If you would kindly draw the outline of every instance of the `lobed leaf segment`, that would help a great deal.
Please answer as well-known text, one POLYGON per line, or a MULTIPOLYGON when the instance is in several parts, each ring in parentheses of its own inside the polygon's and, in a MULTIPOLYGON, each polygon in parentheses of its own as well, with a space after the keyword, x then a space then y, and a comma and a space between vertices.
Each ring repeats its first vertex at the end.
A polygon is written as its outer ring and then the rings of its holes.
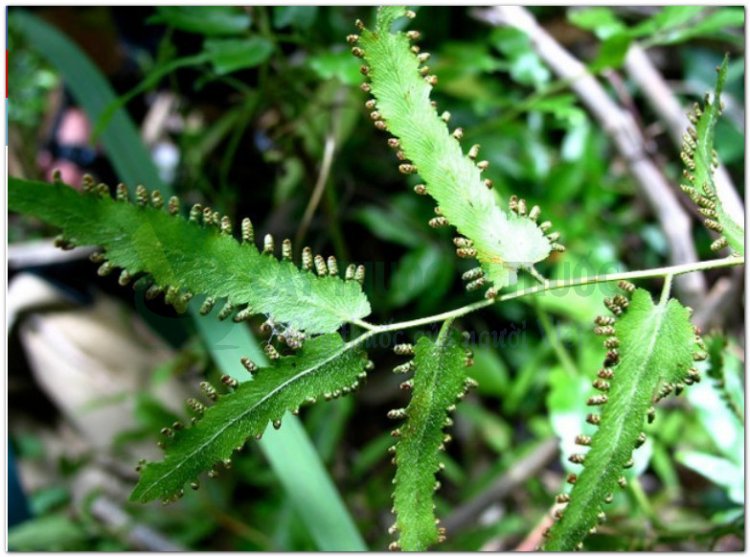
POLYGON ((726 381, 724 355, 727 344, 727 340, 725 336, 720 333, 714 333, 706 339, 706 351, 708 355, 708 366, 705 374, 714 381, 714 386, 725 405, 742 424, 744 424, 744 410, 736 401, 727 385, 726 381))
POLYGON ((402 383, 401 387, 413 393, 408 407, 389 411, 389 418, 406 420, 391 434, 399 440, 390 448, 396 468, 393 511, 397 519, 389 531, 392 535, 398 532, 398 539, 389 546, 390 550, 423 551, 430 546, 445 539, 445 532, 435 515, 434 493, 441 485, 435 478, 436 473, 444 467, 438 456, 452 438, 442 430, 453 423, 449 415, 454 410, 456 401, 464 396, 468 388, 477 384, 465 375, 465 367, 471 365, 471 352, 463 348, 459 334, 451 330, 449 321, 444 324, 436 341, 422 336, 415 346, 408 344, 396 345, 395 352, 400 355, 414 355, 414 359, 393 369, 397 373, 414 372, 413 378, 402 383))
POLYGON ((315 402, 321 396, 328 400, 352 392, 365 376, 369 363, 363 350, 356 348, 356 341, 345 344, 339 334, 333 333, 315 337, 307 341, 299 353, 292 356, 281 356, 275 352, 270 352, 271 366, 260 369, 247 358, 243 358, 243 364, 253 375, 253 380, 238 385, 237 380, 227 376, 222 376, 222 382, 234 392, 220 395, 215 387, 204 381, 200 386, 206 399, 216 404, 208 405, 194 398, 187 400, 188 407, 195 414, 192 427, 186 428, 179 422, 163 429, 165 457, 161 462, 139 464, 140 480, 129 498, 133 501, 146 502, 157 499, 167 502, 183 496, 183 487, 188 481, 193 489, 198 489, 197 475, 207 469, 209 477, 216 477, 221 466, 230 468, 232 452, 240 450, 251 436, 260 439, 270 421, 276 429, 280 427, 283 414, 287 411, 298 412, 301 405, 315 402))
POLYGON ((364 59, 362 73, 370 80, 362 85, 363 90, 372 94, 374 98, 365 102, 376 127, 393 135, 389 142, 400 162, 399 169, 404 174, 419 173, 425 183, 415 186, 416 193, 430 195, 437 201, 436 216, 428 223, 433 227, 453 225, 459 234, 454 241, 458 257, 477 258, 481 266, 464 274, 468 290, 476 290, 492 283, 486 294, 488 298, 494 297, 500 289, 516 281, 518 269, 531 270, 534 263, 544 260, 553 251, 563 251, 564 247, 558 243, 559 233, 550 232, 551 222, 537 223, 540 213, 538 205, 527 210, 526 200, 511 196, 507 211, 500 207, 491 182, 480 175, 490 164, 486 161, 476 162, 480 145, 473 145, 465 155, 459 143, 463 133, 459 127, 450 133, 447 124, 451 115, 445 111, 440 117, 429 95, 437 80, 425 64, 430 55, 411 43, 420 37, 417 31, 391 31, 392 24, 400 17, 414 17, 414 13, 401 6, 379 7, 374 30, 366 29, 361 20, 356 23, 362 35, 350 35, 348 39, 354 55, 364 59))
POLYGON ((308 247, 302 251, 302 271, 293 264, 291 241, 283 240, 281 261, 274 257, 274 237, 266 235, 262 252, 255 246, 253 225, 249 219, 242 220, 242 244, 233 239, 231 220, 208 207, 193 205, 187 219, 179 216, 179 200, 173 196, 166 204, 158 191, 148 192, 142 185, 136 188, 135 203, 130 203, 128 189, 122 184, 118 185, 114 200, 106 184, 96 184, 89 176, 84 179, 81 193, 59 182, 52 184, 21 180, 10 177, 9 182, 9 209, 37 217, 64 230, 55 242, 65 250, 80 245, 100 245, 105 252, 92 254, 93 261, 100 263, 98 274, 106 275, 121 267, 119 281, 122 286, 130 283, 147 285, 146 296, 151 299, 163 293, 166 301, 182 312, 195 294, 207 295, 200 312, 209 313, 217 300, 225 300, 219 319, 232 317, 237 323, 258 314, 265 314, 274 326, 284 324, 284 338, 293 339, 290 346, 297 348, 306 335, 335 332, 342 324, 364 317, 370 313, 370 305, 361 288, 365 267, 349 265, 342 281, 335 257, 314 256, 308 247))
POLYGON ((567 481, 574 485, 570 494, 562 493, 556 498, 559 505, 554 512, 556 521, 546 533, 543 549, 553 551, 569 551, 582 548, 582 540, 606 519, 603 509, 605 504, 612 502, 614 489, 627 486, 621 471, 633 465, 631 455, 646 439, 642 427, 644 420, 653 421, 655 414, 652 405, 673 392, 680 394, 684 387, 700 379, 698 371, 692 367, 694 361, 706 359, 705 348, 697 330, 690 324, 690 311, 675 300, 664 299, 655 306, 649 293, 626 282, 620 282, 625 293, 605 299, 605 304, 614 316, 600 316, 596 318, 595 333, 605 336, 606 357, 593 386, 603 393, 588 398, 588 406, 602 406, 601 414, 591 413, 586 420, 599 429, 592 435, 577 435, 576 444, 589 448, 588 452, 569 456, 569 461, 585 466, 581 474, 569 474, 567 481))
POLYGON ((712 250, 717 251, 728 246, 735 254, 744 255, 744 227, 742 223, 735 222, 725 210, 717 193, 713 177, 715 169, 718 165, 718 158, 714 148, 715 127, 722 112, 722 104, 720 98, 726 78, 728 60, 725 56, 724 62, 717 69, 718 75, 713 97, 707 94, 702 107, 696 102, 688 116, 694 126, 689 127, 683 138, 681 157, 686 168, 682 171, 685 182, 680 186, 697 206, 699 211, 704 218, 704 225, 721 236, 710 245, 712 250))

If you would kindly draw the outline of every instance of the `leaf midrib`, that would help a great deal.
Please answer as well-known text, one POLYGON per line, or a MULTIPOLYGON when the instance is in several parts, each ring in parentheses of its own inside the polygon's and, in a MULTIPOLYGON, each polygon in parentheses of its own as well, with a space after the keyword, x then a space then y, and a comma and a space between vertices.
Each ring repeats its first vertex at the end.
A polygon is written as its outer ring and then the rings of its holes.
MULTIPOLYGON (((270 391, 250 407, 227 422, 203 443, 183 458, 180 461, 176 466, 172 467, 164 474, 152 481, 151 486, 144 491, 140 498, 144 499, 161 483, 173 475, 190 459, 210 445, 227 430, 235 425, 239 421, 244 419, 252 412, 274 395, 284 388, 298 380, 316 371, 321 367, 336 359, 342 354, 360 343, 355 340, 343 345, 340 349, 327 358, 312 367, 297 374, 282 383, 277 387, 270 391)), ((166 464, 167 460, 161 463, 166 464)))
MULTIPOLYGON (((651 327, 647 353, 649 356, 635 369, 642 369, 630 383, 632 387, 619 396, 628 396, 631 401, 641 383, 640 379, 646 374, 650 368, 648 364, 652 359, 655 345, 658 339, 657 334, 652 334, 661 328, 667 313, 667 302, 652 307, 656 311, 655 318, 651 327)), ((610 449, 606 453, 605 463, 599 469, 604 470, 608 469, 621 442, 622 435, 624 434, 625 426, 632 418, 630 410, 614 417, 613 421, 615 425, 614 441, 610 438, 606 440, 610 449)), ((592 508, 599 504, 594 499, 597 494, 597 489, 591 489, 577 497, 577 506, 585 508, 592 508)), ((565 538, 573 538, 574 530, 567 530, 568 534, 565 538)), ((586 471, 592 468, 585 468, 586 471)), ((591 522, 590 519, 584 522, 591 522)))

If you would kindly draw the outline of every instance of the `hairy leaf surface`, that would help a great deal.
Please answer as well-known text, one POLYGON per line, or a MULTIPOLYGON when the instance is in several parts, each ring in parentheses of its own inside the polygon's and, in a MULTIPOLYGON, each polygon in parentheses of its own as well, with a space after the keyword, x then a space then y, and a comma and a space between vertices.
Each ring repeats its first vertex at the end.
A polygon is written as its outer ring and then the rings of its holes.
POLYGON ((637 289, 624 314, 614 323, 615 335, 619 342, 619 363, 611 368, 614 375, 607 380, 606 401, 601 414, 599 428, 590 440, 590 449, 585 455, 584 468, 575 481, 569 501, 561 517, 550 530, 544 549, 552 551, 572 551, 598 522, 598 515, 603 509, 607 496, 615 491, 623 469, 637 446, 647 414, 660 387, 688 382, 689 372, 693 364, 696 339, 687 309, 673 299, 655 306, 648 291, 637 289))
POLYGON ((440 450, 444 448, 444 436, 443 429, 447 424, 449 409, 466 390, 466 351, 460 344, 456 334, 445 328, 435 342, 424 336, 415 345, 413 388, 411 401, 405 411, 406 422, 399 428, 398 442, 394 448, 397 468, 395 479, 394 504, 400 549, 410 551, 423 551, 440 540, 441 535, 435 519, 433 495, 436 487, 435 476, 440 466, 440 450))
POLYGON ((687 182, 681 186, 696 204, 705 218, 704 223, 708 228, 722 234, 721 238, 712 244, 712 249, 719 250, 727 245, 737 254, 744 255, 744 225, 735 221, 725 210, 718 195, 714 181, 714 170, 718 163, 714 149, 715 128, 722 110, 720 98, 726 78, 728 61, 726 57, 721 66, 717 68, 718 74, 716 85, 712 98, 706 97, 703 107, 695 106, 690 116, 695 126, 690 128, 684 138, 681 155, 686 166, 684 173, 687 182))
POLYGON ((343 342, 340 336, 334 333, 309 339, 297 355, 282 357, 268 367, 259 369, 251 381, 243 383, 232 393, 219 397, 217 402, 206 410, 204 415, 193 427, 175 432, 174 439, 167 444, 165 460, 145 465, 139 482, 129 498, 134 501, 145 502, 156 499, 167 500, 179 493, 185 483, 193 481, 200 473, 230 458, 234 450, 243 446, 249 437, 261 435, 269 423, 281 419, 285 412, 295 410, 311 399, 326 395, 338 395, 355 387, 362 375, 367 361, 363 351, 343 342))
POLYGON ((215 299, 226 298, 237 310, 247 306, 253 314, 262 313, 272 317, 274 321, 311 334, 332 332, 346 322, 364 317, 370 313, 370 306, 359 284, 353 280, 346 281, 334 276, 319 277, 310 272, 302 271, 289 261, 280 261, 271 255, 260 253, 253 242, 239 243, 229 234, 223 234, 215 225, 203 226, 149 205, 143 207, 92 193, 80 193, 70 187, 9 178, 9 209, 34 216, 63 229, 65 240, 76 245, 98 245, 104 247, 109 265, 123 268, 134 277, 140 273, 148 273, 157 284, 165 289, 170 286, 184 293, 205 294, 215 299))
POLYGON ((353 52, 362 55, 367 65, 365 70, 371 81, 368 87, 376 101, 372 117, 376 122, 382 122, 398 140, 399 159, 412 161, 411 165, 401 165, 402 171, 411 172, 413 166, 425 182, 426 192, 438 202, 439 214, 469 241, 462 252, 477 257, 487 279, 498 289, 515 282, 518 269, 527 268, 548 256, 553 244, 537 225, 538 207, 530 219, 524 211, 505 211, 499 205, 495 194, 483 181, 480 168, 469 155, 464 153, 457 138, 452 136, 444 119, 440 117, 430 100, 430 76, 424 77, 420 73, 420 61, 410 47, 410 39, 404 31, 391 32, 393 21, 407 13, 404 8, 391 6, 379 8, 374 30, 363 29, 353 52))

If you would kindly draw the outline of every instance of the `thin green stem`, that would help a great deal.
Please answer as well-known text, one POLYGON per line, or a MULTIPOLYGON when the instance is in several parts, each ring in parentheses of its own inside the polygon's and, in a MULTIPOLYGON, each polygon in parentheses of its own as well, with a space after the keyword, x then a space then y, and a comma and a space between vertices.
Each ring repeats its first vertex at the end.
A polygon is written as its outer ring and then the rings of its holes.
POLYGON ((567 373, 574 377, 578 374, 578 369, 570 355, 563 344, 552 323, 547 312, 542 309, 539 304, 534 303, 535 309, 540 324, 544 330, 545 336, 556 355, 559 361, 567 373))
POLYGON ((648 497, 645 493, 638 479, 636 478, 628 482, 628 488, 632 496, 643 513, 655 526, 659 527, 661 526, 661 522, 650 503, 648 497))
POLYGON ((452 310, 431 316, 387 325, 374 325, 361 320, 351 322, 373 333, 380 333, 400 330, 422 326, 437 322, 460 317, 496 303, 549 291, 601 283, 612 282, 622 280, 633 280, 658 277, 668 277, 671 285, 671 277, 693 272, 726 267, 744 265, 744 257, 733 257, 657 268, 652 269, 590 276, 569 281, 560 280, 556 281, 547 281, 545 284, 508 293, 489 300, 483 300, 452 310))
POLYGON ((454 320, 452 318, 446 320, 441 327, 436 344, 442 346, 445 342, 445 340, 449 332, 451 326, 454 320))
POLYGON ((671 292, 671 288, 674 275, 670 273, 665 276, 664 282, 660 298, 660 305, 665 306, 668 301, 671 292))

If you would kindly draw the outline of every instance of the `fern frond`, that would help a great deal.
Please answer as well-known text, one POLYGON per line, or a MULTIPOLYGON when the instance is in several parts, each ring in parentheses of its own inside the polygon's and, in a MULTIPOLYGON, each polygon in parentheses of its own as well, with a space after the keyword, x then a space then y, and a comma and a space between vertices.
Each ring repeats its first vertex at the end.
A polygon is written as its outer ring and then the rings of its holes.
POLYGON ((737 402, 727 385, 724 354, 727 344, 727 340, 725 336, 720 333, 715 333, 705 339, 706 351, 708 355, 708 365, 706 373, 714 382, 713 385, 729 410, 733 413, 740 423, 744 424, 744 410, 737 402))
POLYGON ((353 53, 366 61, 361 70, 370 80, 362 86, 375 97, 366 103, 375 126, 394 135, 389 141, 401 163, 398 167, 403 174, 419 173, 425 183, 415 187, 417 193, 430 195, 437 201, 436 216, 429 224, 435 227, 451 224, 460 234, 455 240, 457 256, 477 258, 482 267, 469 273, 467 289, 474 290, 493 283, 486 295, 493 297, 499 289, 515 282, 518 269, 530 269, 534 263, 544 260, 554 250, 563 251, 563 246, 556 242, 558 234, 549 232, 550 222, 537 225, 540 210, 536 206, 527 210, 525 201, 511 196, 508 212, 501 208, 490 181, 482 179, 481 172, 489 165, 487 161, 475 162, 480 146, 472 146, 465 155, 459 142, 462 133, 460 129, 450 132, 447 125, 449 114, 439 115, 429 95, 437 79, 424 64, 429 56, 410 43, 420 35, 417 31, 391 32, 392 23, 401 16, 413 17, 413 13, 402 7, 389 6, 379 8, 375 28, 371 31, 358 21, 362 36, 349 35, 353 53))
POLYGON ((60 246, 99 245, 105 250, 95 258, 102 263, 98 274, 109 274, 117 267, 121 268, 120 283, 125 284, 138 278, 151 283, 147 295, 165 293, 166 301, 183 310, 193 295, 204 294, 208 297, 203 309, 208 313, 214 300, 227 300, 220 317, 233 316, 238 321, 256 314, 265 314, 275 323, 286 324, 290 330, 313 334, 333 332, 346 322, 362 318, 370 313, 369 303, 353 273, 347 273, 347 280, 343 280, 325 266, 318 276, 296 267, 291 261, 291 245, 285 240, 281 262, 273 256, 273 237, 267 235, 262 253, 255 247, 252 226, 248 218, 242 224, 242 245, 233 238, 231 222, 209 208, 192 207, 189 220, 180 216, 177 198, 173 198, 165 204, 157 191, 149 193, 141 186, 137 187, 135 204, 128 202, 128 192, 122 184, 117 190, 117 200, 112 198, 106 185, 85 181, 83 194, 61 183, 51 184, 9 178, 9 209, 36 217, 63 230, 60 246))
MULTIPOLYGON (((569 476, 568 482, 574 485, 570 494, 561 494, 557 500, 562 506, 555 511, 557 521, 546 534, 545 551, 570 551, 580 547, 584 538, 604 519, 603 506, 612 500, 612 494, 618 486, 625 487, 622 470, 632 465, 631 453, 644 442, 643 423, 654 419, 653 404, 674 391, 679 393, 685 386, 699 380, 698 372, 693 367, 694 360, 705 359, 703 343, 691 323, 689 311, 672 298, 655 306, 648 291, 637 289, 630 300, 621 294, 605 300, 605 304, 616 317, 597 317, 595 332, 606 337, 607 356, 593 386, 603 393, 588 399, 589 406, 602 406, 602 414, 590 414, 587 421, 599 428, 593 435, 579 435, 575 442, 590 449, 585 453, 571 455, 569 461, 585 466, 580 474, 569 476)), ((634 290, 633 284, 623 283, 626 294, 634 290)))
POLYGON ((333 333, 316 337, 307 341, 301 351, 293 356, 276 357, 270 366, 258 369, 246 358, 242 363, 253 372, 253 380, 237 385, 235 379, 222 379, 234 392, 219 396, 215 388, 205 382, 201 386, 207 399, 216 401, 208 407, 195 399, 189 399, 188 406, 201 417, 189 428, 163 431, 168 437, 164 461, 142 465, 140 480, 129 498, 133 501, 145 502, 156 499, 168 501, 180 496, 184 485, 189 482, 197 489, 196 477, 202 472, 211 469, 209 476, 216 475, 215 465, 229 465, 233 451, 240 449, 250 437, 260 438, 270 422, 276 427, 280 427, 283 414, 288 411, 297 412, 301 405, 315 402, 318 397, 334 398, 351 392, 365 375, 367 360, 363 351, 356 348, 357 341, 345 344, 338 334, 333 333))
POLYGON ((425 337, 420 338, 415 347, 408 345, 397 345, 397 354, 414 354, 413 360, 396 368, 396 372, 414 371, 414 377, 401 385, 412 390, 411 401, 405 409, 392 410, 388 417, 407 420, 392 433, 399 440, 392 449, 397 470, 394 481, 394 512, 397 518, 390 533, 398 532, 398 541, 391 544, 390 548, 411 551, 424 551, 430 546, 444 539, 444 530, 439 527, 434 512, 433 493, 440 485, 434 477, 442 467, 439 455, 451 437, 442 430, 453 422, 448 415, 454 410, 457 399, 461 398, 473 381, 467 378, 465 368, 470 362, 470 354, 462 347, 458 333, 450 330, 450 323, 446 322, 435 342, 425 337))
POLYGON ((737 254, 744 255, 744 227, 742 223, 735 222, 725 210, 718 195, 714 181, 714 174, 718 161, 714 146, 715 127, 722 111, 721 95, 726 78, 728 59, 727 56, 717 70, 718 76, 713 96, 706 95, 702 108, 697 102, 688 116, 695 127, 689 127, 683 138, 681 157, 686 167, 683 172, 684 182, 681 186, 697 206, 704 219, 704 226, 720 234, 720 238, 712 243, 711 249, 717 251, 727 246, 737 254))

